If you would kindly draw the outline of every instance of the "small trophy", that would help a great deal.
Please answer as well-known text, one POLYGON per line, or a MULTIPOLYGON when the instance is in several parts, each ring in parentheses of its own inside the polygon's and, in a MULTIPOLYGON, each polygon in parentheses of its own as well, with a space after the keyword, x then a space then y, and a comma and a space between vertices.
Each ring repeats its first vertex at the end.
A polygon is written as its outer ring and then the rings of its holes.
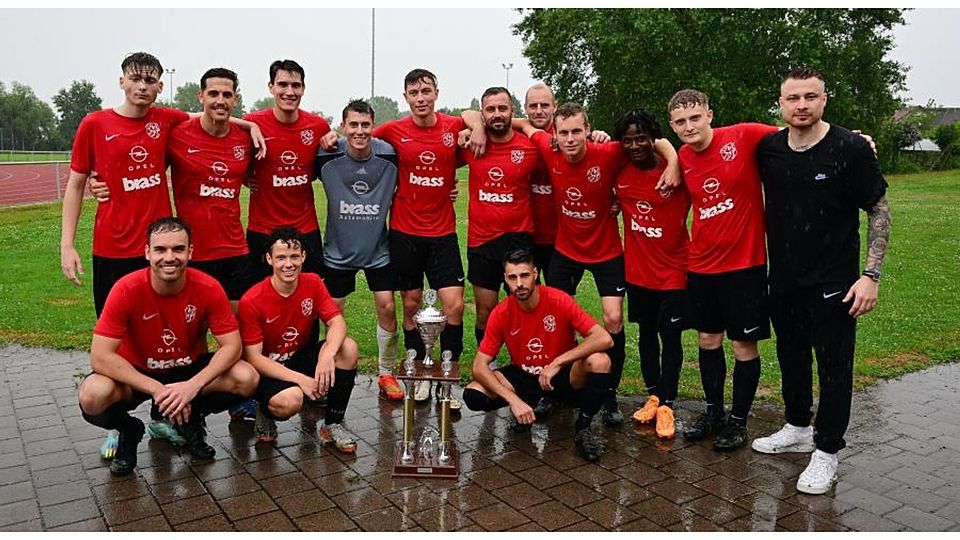
POLYGON ((413 375, 415 367, 415 362, 417 354, 415 349, 409 349, 406 351, 406 355, 404 363, 404 370, 408 376, 413 375))
POLYGON ((433 347, 446 324, 446 316, 432 305, 437 301, 437 292, 431 289, 426 289, 423 295, 424 307, 417 312, 413 318, 425 347, 425 357, 423 361, 423 365, 428 367, 434 364, 431 353, 433 347))

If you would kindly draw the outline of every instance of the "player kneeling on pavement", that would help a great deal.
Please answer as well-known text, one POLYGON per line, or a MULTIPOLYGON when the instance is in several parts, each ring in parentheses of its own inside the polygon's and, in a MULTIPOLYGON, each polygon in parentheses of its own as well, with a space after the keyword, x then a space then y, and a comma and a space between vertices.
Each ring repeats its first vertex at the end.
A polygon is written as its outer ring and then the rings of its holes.
POLYGON ((84 419, 95 426, 119 431, 118 448, 109 470, 114 474, 129 474, 136 465, 138 445, 144 434, 144 423, 128 413, 152 397, 162 416, 176 427, 192 456, 209 459, 215 455, 215 450, 205 442, 203 419, 207 414, 223 411, 253 395, 260 377, 249 364, 240 360, 241 338, 224 289, 217 281, 200 271, 186 268, 192 252, 189 227, 180 219, 167 217, 154 222, 148 227, 145 255, 151 267, 132 272, 119 280, 108 295, 103 312, 95 327, 91 347, 91 373, 79 387, 79 402, 84 419), (206 338, 208 328, 220 346, 215 353, 208 353, 206 338))
POLYGON ((239 309, 244 356, 262 376, 256 393, 257 409, 256 427, 259 441, 270 442, 277 440, 275 421, 289 419, 303 408, 304 398, 315 400, 324 395, 328 396, 326 416, 318 434, 324 444, 332 443, 342 452, 354 453, 356 449, 356 442, 341 424, 354 386, 358 359, 357 343, 347 336, 346 323, 320 277, 313 273, 301 273, 306 257, 311 255, 304 251, 304 238, 293 228, 283 227, 275 230, 268 239, 266 259, 272 270, 272 275, 254 286, 241 298, 239 309), (318 317, 327 327, 327 335, 324 341, 312 330, 318 317))
POLYGON ((473 411, 490 411, 509 405, 518 424, 527 425, 536 421, 533 407, 544 397, 579 401, 580 411, 575 424, 577 450, 585 460, 593 462, 599 459, 602 450, 590 429, 592 419, 600 409, 609 393, 610 359, 603 351, 612 346, 612 337, 568 295, 561 290, 536 283, 538 275, 530 250, 520 249, 507 253, 504 263, 504 276, 511 295, 498 304, 491 313, 473 365, 473 380, 463 392, 464 403, 473 411), (505 343, 511 358, 511 365, 491 370, 490 364, 505 343), (575 331, 585 337, 577 344, 575 331))

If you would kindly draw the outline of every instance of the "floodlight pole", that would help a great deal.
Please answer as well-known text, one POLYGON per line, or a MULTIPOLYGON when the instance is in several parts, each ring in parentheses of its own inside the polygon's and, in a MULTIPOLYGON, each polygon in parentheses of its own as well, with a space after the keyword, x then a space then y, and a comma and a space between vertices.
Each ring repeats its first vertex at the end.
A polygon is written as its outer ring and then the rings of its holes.
POLYGON ((506 73, 506 84, 505 88, 509 91, 510 90, 509 85, 509 73, 512 68, 514 64, 512 63, 503 63, 501 64, 506 73))
POLYGON ((375 94, 374 84, 375 78, 375 8, 371 8, 371 70, 370 93, 371 100, 375 94))
POLYGON ((170 102, 169 106, 172 107, 174 106, 174 76, 176 69, 171 67, 168 71, 170 75, 170 102))

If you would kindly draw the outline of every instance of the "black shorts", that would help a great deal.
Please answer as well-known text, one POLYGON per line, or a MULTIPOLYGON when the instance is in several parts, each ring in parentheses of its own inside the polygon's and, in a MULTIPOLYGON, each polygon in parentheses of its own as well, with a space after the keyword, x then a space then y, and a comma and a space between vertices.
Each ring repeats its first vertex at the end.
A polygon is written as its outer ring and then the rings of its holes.
MULTIPOLYGON (((266 263, 266 252, 269 246, 267 244, 270 235, 248 230, 246 234, 247 243, 250 251, 250 270, 256 283, 271 275, 273 269, 266 263)), ((304 240, 304 249, 306 253, 302 271, 314 273, 323 277, 323 247, 321 233, 319 229, 306 233, 300 233, 304 240)))
POLYGON ((641 327, 662 329, 671 328, 681 331, 691 327, 688 312, 687 294, 685 289, 665 290, 655 290, 627 283, 627 305, 628 321, 638 323, 641 327))
POLYGON ((624 275, 624 256, 620 255, 612 259, 597 263, 585 263, 576 261, 556 251, 550 261, 546 284, 560 289, 575 297, 577 288, 583 276, 585 270, 589 270, 593 276, 600 297, 621 297, 625 296, 626 286, 624 275))
MULTIPOLYGON (((551 380, 554 390, 546 391, 541 388, 539 382, 539 375, 532 375, 513 363, 495 370, 502 374, 512 385, 517 395, 526 403, 532 407, 544 396, 548 396, 554 399, 564 401, 573 401, 577 394, 577 390, 573 388, 570 382, 570 375, 572 368, 572 364, 564 365, 551 380)), ((506 401, 498 398, 492 401, 495 408, 506 406, 506 401)))
POLYGON ((391 262, 381 267, 357 269, 340 269, 324 266, 324 284, 333 298, 344 298, 356 290, 356 275, 359 271, 363 270, 370 292, 388 291, 392 292, 398 289, 396 275, 391 262))
MULTIPOLYGON (((187 366, 161 371, 149 371, 137 370, 141 373, 151 378, 164 385, 173 383, 186 381, 197 375, 201 370, 208 366, 211 359, 214 353, 209 352, 200 356, 191 364, 187 366)), ((150 394, 144 393, 134 389, 131 400, 126 405, 126 410, 132 410, 138 407, 142 403, 153 398, 150 394)))
POLYGON ((456 233, 438 237, 426 237, 406 234, 391 229, 389 237, 391 261, 397 274, 398 290, 405 291, 422 289, 424 274, 432 290, 448 287, 464 287, 464 278, 461 256, 456 233))
POLYGON ((509 292, 504 281, 504 273, 503 260, 507 253, 514 250, 523 248, 530 249, 532 245, 532 236, 528 233, 506 233, 490 241, 473 248, 468 248, 467 252, 468 264, 468 279, 472 285, 491 290, 498 290, 502 285, 505 291, 509 292))
POLYGON ((98 319, 101 314, 110 291, 115 283, 121 278, 134 271, 148 267, 149 263, 144 256, 125 258, 111 258, 92 255, 93 275, 93 291, 95 310, 98 319))
POLYGON ((245 292, 256 282, 250 267, 251 259, 248 254, 231 257, 201 261, 191 261, 189 265, 194 268, 200 270, 216 279, 225 289, 228 299, 232 301, 239 301, 245 292))
MULTIPOLYGON (((287 368, 310 377, 315 378, 319 352, 325 340, 310 341, 314 344, 303 347, 282 364, 287 368)), ((261 375, 258 387, 254 396, 264 414, 276 420, 268 411, 268 403, 273 396, 289 388, 297 387, 297 384, 287 381, 276 379, 261 375)))
POLYGON ((766 269, 764 265, 749 268, 715 274, 688 273, 688 287, 689 307, 692 327, 701 332, 713 334, 726 332, 728 339, 740 341, 756 341, 770 338, 770 329, 766 269))
POLYGON ((532 248, 535 266, 542 275, 546 278, 548 268, 552 257, 555 251, 554 244, 534 244, 532 248))

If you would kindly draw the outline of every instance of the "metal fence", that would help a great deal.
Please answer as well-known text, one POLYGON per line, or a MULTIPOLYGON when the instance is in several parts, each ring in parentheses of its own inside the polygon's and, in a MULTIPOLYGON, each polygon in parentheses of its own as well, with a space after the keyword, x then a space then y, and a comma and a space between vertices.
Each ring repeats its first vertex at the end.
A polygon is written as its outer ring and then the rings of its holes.
POLYGON ((29 204, 33 204, 57 201, 62 199, 71 164, 66 159, 56 161, 40 161, 0 162, 0 207, 29 204))

